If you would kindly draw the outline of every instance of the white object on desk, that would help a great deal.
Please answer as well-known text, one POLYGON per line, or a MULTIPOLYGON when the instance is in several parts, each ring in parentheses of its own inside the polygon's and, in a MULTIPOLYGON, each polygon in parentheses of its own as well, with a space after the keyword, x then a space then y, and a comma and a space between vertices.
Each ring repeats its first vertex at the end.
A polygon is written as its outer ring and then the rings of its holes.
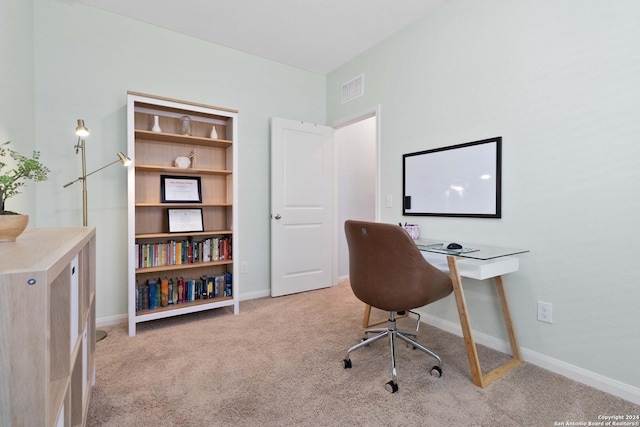
POLYGON ((419 225, 413 224, 405 224, 404 228, 405 230, 413 240, 414 240, 418 239, 420 234, 419 225))
MULTIPOLYGON (((459 272, 462 277, 470 278, 478 280, 483 280, 499 276, 519 270, 519 259, 514 257, 503 257, 487 260, 481 260, 466 258, 458 258, 457 263, 459 272)), ((424 258, 431 264, 443 271, 449 273, 449 268, 447 260, 447 255, 430 252, 420 251, 424 258)))

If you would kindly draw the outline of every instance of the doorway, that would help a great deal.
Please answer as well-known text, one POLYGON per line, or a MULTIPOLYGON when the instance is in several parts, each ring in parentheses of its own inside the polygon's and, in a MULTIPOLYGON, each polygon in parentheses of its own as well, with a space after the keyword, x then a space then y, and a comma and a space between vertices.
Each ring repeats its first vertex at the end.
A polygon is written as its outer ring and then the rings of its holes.
POLYGON ((378 116, 376 111, 346 122, 344 125, 334 125, 334 146, 336 150, 337 164, 337 198, 338 202, 337 223, 338 247, 338 281, 344 280, 349 274, 348 249, 344 231, 344 222, 348 219, 355 219, 367 221, 377 221, 378 165, 378 116))

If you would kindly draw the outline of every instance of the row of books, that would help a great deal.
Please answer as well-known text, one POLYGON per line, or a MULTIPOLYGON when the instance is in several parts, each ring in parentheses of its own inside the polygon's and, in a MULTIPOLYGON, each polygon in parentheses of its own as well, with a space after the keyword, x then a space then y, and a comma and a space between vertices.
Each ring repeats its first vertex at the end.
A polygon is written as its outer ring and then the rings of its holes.
POLYGON ((199 241, 188 240, 178 241, 172 240, 165 243, 136 243, 135 247, 137 256, 136 259, 136 268, 144 268, 160 266, 176 265, 215 261, 228 260, 232 259, 232 236, 224 236, 222 237, 214 237, 199 241))
POLYGON ((167 277, 155 279, 150 279, 145 282, 141 283, 137 280, 135 294, 136 311, 145 310, 150 310, 175 304, 179 304, 204 299, 211 299, 221 297, 232 297, 232 273, 226 272, 216 275, 208 276, 204 275, 197 279, 169 278, 167 277))

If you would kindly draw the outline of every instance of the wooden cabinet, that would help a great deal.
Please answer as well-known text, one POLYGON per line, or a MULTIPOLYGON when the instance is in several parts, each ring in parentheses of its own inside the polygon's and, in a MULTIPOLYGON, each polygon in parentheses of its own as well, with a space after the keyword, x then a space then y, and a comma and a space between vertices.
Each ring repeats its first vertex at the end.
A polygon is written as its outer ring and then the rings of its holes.
POLYGON ((28 228, 14 243, 0 243, 0 426, 79 426, 85 423, 91 387, 94 382, 95 362, 95 232, 93 228, 78 227, 74 228, 28 228))
POLYGON ((128 252, 129 256, 128 303, 129 335, 135 335, 137 323, 200 311, 232 306, 234 314, 239 312, 237 265, 238 254, 237 205, 237 111, 138 93, 129 92, 127 108, 128 120, 128 153, 135 163, 128 174, 128 252), (161 303, 144 305, 151 298, 141 289, 164 280, 169 282, 168 299, 165 294, 161 303), (195 287, 208 278, 225 276, 229 284, 204 295, 195 287), (223 242, 225 256, 214 257, 211 245, 217 245, 223 242), (175 289, 181 281, 185 284, 183 297, 172 298, 175 289), (178 157, 189 165, 179 166, 178 157), (172 227, 169 227, 169 213, 171 209, 172 227))

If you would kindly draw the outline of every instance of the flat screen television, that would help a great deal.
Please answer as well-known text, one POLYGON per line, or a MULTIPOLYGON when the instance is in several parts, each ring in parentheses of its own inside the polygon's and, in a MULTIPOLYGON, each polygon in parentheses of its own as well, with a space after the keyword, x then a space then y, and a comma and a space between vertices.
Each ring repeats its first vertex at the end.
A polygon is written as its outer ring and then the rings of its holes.
POLYGON ((403 215, 459 217, 501 218, 501 152, 502 136, 488 139, 411 153, 403 154, 403 215))

